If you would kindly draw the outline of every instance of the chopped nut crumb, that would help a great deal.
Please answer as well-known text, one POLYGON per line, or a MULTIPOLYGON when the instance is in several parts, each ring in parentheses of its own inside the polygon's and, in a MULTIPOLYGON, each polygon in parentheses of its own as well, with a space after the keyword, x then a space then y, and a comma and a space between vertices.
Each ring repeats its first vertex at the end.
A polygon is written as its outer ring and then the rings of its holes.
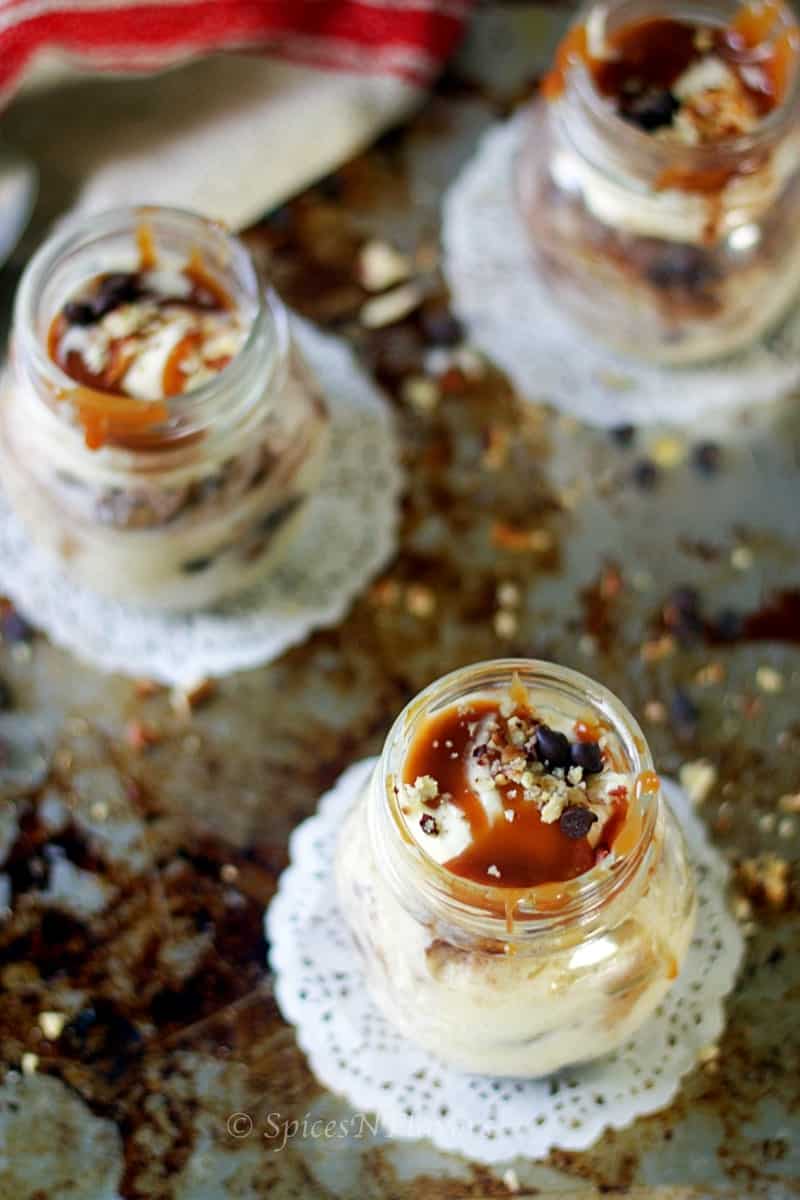
POLYGON ((495 546, 516 553, 528 552, 539 553, 548 553, 553 547, 554 541, 553 536, 548 530, 539 528, 527 529, 520 529, 500 521, 495 521, 491 530, 491 537, 495 546))
POLYGON ((643 660, 648 663, 658 662, 674 654, 676 648, 674 638, 670 635, 664 635, 658 638, 643 642, 640 648, 640 655, 643 660))
POLYGON ((707 1073, 715 1073, 719 1068, 719 1062, 720 1050, 718 1044, 712 1043, 701 1048, 698 1054, 698 1060, 701 1066, 705 1069, 707 1073))
POLYGON ((765 903, 772 909, 781 910, 787 906, 789 898, 789 880, 790 868, 788 862, 771 854, 766 854, 744 860, 739 867, 738 876, 747 896, 751 899, 765 903))
POLYGON ((403 284, 368 301, 362 307, 360 313, 360 321, 367 329, 378 329, 399 322, 421 304, 424 297, 421 289, 415 282, 403 284))
POLYGON ((508 430, 497 426, 490 426, 485 435, 485 447, 482 459, 482 465, 488 470, 499 470, 504 466, 507 458, 510 442, 510 434, 508 430))
POLYGON ((717 662, 712 662, 699 669, 695 676, 696 682, 702 686, 711 686, 724 682, 726 675, 724 664, 717 662))
POLYGON ((400 597, 400 587, 396 580, 388 578, 376 582, 370 590, 369 597, 373 604, 383 607, 389 607, 395 605, 398 601, 400 597))
POLYGON ((498 585, 496 595, 499 606, 503 608, 515 608, 519 606, 521 597, 520 588, 515 582, 506 581, 498 585))
POLYGON ((782 811, 788 813, 800 813, 800 792, 790 794, 786 794, 780 797, 779 802, 779 806, 782 811))
POLYGON ((788 839, 794 836, 796 827, 795 823, 791 817, 785 816, 778 822, 777 831, 779 836, 783 839, 788 839))
POLYGON ((494 630, 496 634, 499 638, 508 639, 513 638, 518 629, 518 621, 516 615, 507 609, 500 609, 495 615, 493 620, 494 630))
POLYGON ((717 769, 709 760, 700 759, 682 764, 679 773, 680 782, 694 804, 698 805, 704 802, 717 780, 717 769))
POLYGON ((497 878, 501 878, 501 873, 499 869, 495 864, 491 864, 487 869, 487 874, 493 877, 497 878))
POLYGON ((730 558, 732 566, 737 570, 742 572, 752 569, 754 562, 754 556, 751 550, 747 546, 740 544, 733 548, 730 558))
POLYGON ((32 1052, 24 1052, 21 1057, 21 1065, 23 1074, 27 1076, 33 1075, 37 1072, 39 1061, 39 1056, 32 1052))
POLYGON ((146 679, 139 679, 134 682, 134 688, 136 696, 141 699, 147 699, 157 694, 163 690, 163 685, 154 680, 146 679))
POLYGON ((770 694, 776 694, 782 691, 784 683, 783 676, 775 669, 768 665, 761 665, 756 672, 756 682, 759 688, 764 692, 770 694))
POLYGON ((662 435, 653 442, 650 448, 650 457, 659 467, 666 470, 673 469, 682 463, 687 455, 687 447, 685 441, 674 435, 662 435))
POLYGON ((66 1022, 66 1014, 54 1011, 41 1011, 37 1020, 44 1035, 48 1040, 55 1041, 60 1037, 66 1022))
POLYGON ((425 413, 431 412, 437 407, 440 397, 440 390, 438 384, 427 376, 413 375, 406 379, 403 384, 402 391, 403 400, 418 412, 425 413))
POLYGON ((434 817, 428 813, 424 813, 420 819, 420 826, 422 830, 426 835, 435 836, 439 834, 439 827, 434 817))
POLYGON ((161 741, 161 735, 151 724, 138 720, 133 720, 127 723, 125 731, 125 739, 128 745, 135 751, 141 751, 161 741))
POLYGON ((186 718, 191 716, 192 710, 202 705, 214 695, 216 690, 216 685, 212 679, 204 679, 192 685, 173 688, 170 694, 170 702, 175 712, 179 715, 186 718))
POLYGON ((516 1193, 521 1190, 520 1183, 517 1175, 513 1168, 509 1168, 503 1173, 502 1180, 509 1192, 516 1193))
POLYGON ((412 584, 407 587, 405 603, 407 611, 413 616, 423 619, 431 617, 436 609, 436 597, 433 591, 426 586, 419 584, 412 584))
POLYGON ((667 719, 668 714, 666 706, 660 701, 656 700, 647 701, 644 707, 644 714, 647 720, 653 724, 663 724, 667 719))
POLYGON ((437 781, 429 775, 424 775, 416 778, 413 784, 403 783, 402 788, 403 797, 410 805, 425 805, 439 797, 439 786, 437 781))
POLYGON ((358 272, 360 282, 366 290, 378 292, 407 280, 411 273, 411 261, 388 242, 373 240, 368 242, 362 247, 359 255, 358 272))

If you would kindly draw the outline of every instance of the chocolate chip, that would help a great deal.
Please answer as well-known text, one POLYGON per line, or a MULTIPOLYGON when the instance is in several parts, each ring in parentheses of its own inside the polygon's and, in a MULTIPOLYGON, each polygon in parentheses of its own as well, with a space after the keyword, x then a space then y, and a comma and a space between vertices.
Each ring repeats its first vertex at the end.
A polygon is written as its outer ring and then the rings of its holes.
POLYGON ((6 680, 0 679, 0 711, 8 711, 14 707, 14 695, 6 680))
POLYGON ((324 199, 335 202, 341 200, 344 191, 342 177, 337 173, 332 173, 317 181, 315 188, 316 192, 324 199))
POLYGON ((610 435, 616 444, 624 448, 631 446, 635 439, 636 433, 636 427, 631 424, 624 424, 613 427, 610 431, 610 435))
POLYGON ((570 806, 563 810, 559 820, 559 826, 562 832, 568 837, 575 840, 581 839, 587 835, 592 826, 598 819, 595 813, 586 808, 578 806, 570 806))
POLYGON ((711 622, 713 633, 716 638, 723 641, 734 641, 742 634, 744 623, 740 614, 731 609, 723 609, 711 622))
POLYGON ((64 307, 63 313, 67 321, 72 325, 87 326, 95 322, 97 318, 92 304, 86 301, 78 301, 74 300, 68 302, 64 307))
POLYGON ((670 701, 670 713, 673 724, 678 732, 688 736, 694 732, 699 718, 699 710, 694 702, 687 692, 680 688, 675 690, 670 701))
POLYGON ((204 556, 188 560, 181 565, 181 572, 188 574, 193 574, 203 572, 213 564, 214 560, 213 556, 204 556))
POLYGON ((680 101, 667 89, 648 88, 644 91, 624 98, 620 106, 620 115, 627 121, 648 132, 670 125, 676 112, 680 107, 680 101))
POLYGON ((263 534, 276 532, 298 508, 306 498, 302 495, 296 495, 288 498, 285 502, 274 509, 258 523, 258 531, 263 534))
POLYGON ((35 630, 16 610, 12 609, 3 614, 0 624, 0 630, 5 641, 10 644, 28 643, 33 640, 35 630))
POLYGON ((534 745, 537 758, 549 769, 559 768, 567 768, 570 764, 570 743, 566 735, 543 724, 538 727, 534 735, 534 745))
POLYGON ((649 459, 643 459, 636 463, 631 473, 631 477, 636 486, 643 490, 649 491, 654 489, 658 482, 659 476, 659 472, 657 466, 649 459))
POLYGON ((685 586, 674 589, 668 598, 663 609, 664 624, 675 633, 681 642, 689 642, 702 636, 704 632, 704 623, 701 611, 701 601, 699 593, 692 587, 685 586))
POLYGON ((424 336, 430 344, 446 347, 452 347, 462 342, 464 337, 464 330, 461 323, 450 310, 443 305, 423 309, 421 316, 421 323, 424 336))
POLYGON ((287 232, 290 228, 292 224, 292 208, 287 204, 279 206, 271 211, 264 219, 264 224, 273 230, 281 232, 287 232))
POLYGON ((602 771, 604 763, 602 751, 597 742, 588 741, 572 743, 570 753, 572 765, 583 769, 584 774, 595 774, 602 771))
POLYGON ((682 614, 698 614, 701 604, 699 591, 695 588, 687 585, 683 585, 676 588, 671 592, 667 603, 682 614))
POLYGON ((142 291, 137 274, 120 272, 107 275, 101 278, 95 292, 90 301, 95 320, 98 320, 124 303, 128 303, 138 298, 142 291))
POLYGON ((698 444, 693 450, 691 456, 691 463, 699 473, 708 476, 716 474, 719 470, 722 462, 722 451, 718 444, 710 441, 706 441, 698 444))
POLYGON ((701 293, 717 279, 718 271, 704 250, 696 247, 681 245, 670 246, 659 253, 651 263, 646 273, 649 280, 656 286, 665 290, 679 289, 693 293, 701 293))
POLYGON ((427 835, 435 836, 438 835, 439 831, 438 825, 434 817, 427 813, 421 815, 420 824, 423 832, 427 835))
POLYGON ((387 327, 376 332, 371 352, 372 369, 380 379, 390 384, 421 370, 424 356, 424 346, 417 329, 407 325, 387 327))

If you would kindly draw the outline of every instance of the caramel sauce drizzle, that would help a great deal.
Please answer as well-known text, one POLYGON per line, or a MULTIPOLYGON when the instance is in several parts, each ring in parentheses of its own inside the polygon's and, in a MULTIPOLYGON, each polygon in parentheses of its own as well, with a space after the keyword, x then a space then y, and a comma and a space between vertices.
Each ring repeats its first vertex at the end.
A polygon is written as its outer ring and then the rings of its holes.
MULTIPOLYGON (((535 803, 523 799, 522 788, 512 783, 498 787, 504 808, 513 811, 514 819, 490 820, 480 799, 470 787, 465 763, 475 741, 469 727, 499 710, 496 701, 476 699, 466 707, 453 707, 429 719, 411 745, 403 769, 403 782, 411 784, 420 776, 429 775, 438 781, 440 795, 448 792, 454 805, 466 815, 472 837, 465 851, 443 864, 453 875, 487 887, 503 889, 503 905, 507 922, 511 921, 518 902, 536 887, 536 909, 557 908, 564 902, 563 884, 590 870, 605 851, 618 850, 617 839, 625 836, 625 844, 635 844, 635 825, 628 825, 629 810, 634 808, 627 795, 620 795, 598 847, 592 847, 587 838, 569 838, 556 822, 545 824, 535 803), (487 873, 492 864, 500 870, 500 879, 487 873)), ((517 704, 516 716, 530 716, 530 710, 519 704, 519 693, 512 697, 517 704)), ((588 722, 582 722, 585 736, 591 727, 588 722)))
MULTIPOLYGON (((568 71, 579 61, 586 65, 600 94, 613 97, 619 96, 633 69, 652 87, 668 89, 698 56, 694 38, 697 26, 663 17, 634 23, 608 37, 613 56, 603 60, 590 56, 585 25, 573 26, 558 47, 552 67, 541 84, 542 95, 552 102, 564 93, 568 71)), ((785 101, 800 52, 800 31, 794 19, 788 27, 776 33, 777 23, 790 11, 780 0, 752 0, 741 7, 728 28, 708 27, 713 39, 713 51, 736 73, 761 118, 785 101)), ((718 194, 734 177, 750 175, 763 167, 764 155, 730 165, 701 168, 677 165, 668 168, 655 181, 656 190, 675 189, 707 196, 718 194)))
MULTIPOLYGON (((156 431, 169 417, 168 405, 164 401, 145 402, 118 392, 118 386, 132 362, 132 355, 118 344, 112 347, 111 361, 100 375, 95 375, 88 370, 79 354, 70 351, 63 366, 79 387, 60 392, 58 399, 71 404, 83 429, 86 448, 95 451, 110 443, 122 448, 151 450, 170 449, 199 440, 202 435, 177 429, 156 431)), ((217 308, 229 311, 235 307, 232 297, 207 269, 199 249, 194 249, 183 271, 196 290, 208 294, 217 308)), ((185 381, 180 369, 182 363, 200 344, 199 335, 189 333, 173 348, 164 370, 164 398, 180 395, 185 381)), ((139 259, 138 270, 143 273, 154 269, 159 262, 152 226, 142 221, 136 229, 135 238, 139 259)), ((50 358, 58 363, 58 346, 68 326, 64 313, 58 313, 48 330, 47 347, 50 358)), ((222 359, 217 365, 220 370, 230 359, 222 359)))
POLYGON ((139 256, 139 270, 145 272, 154 269, 157 265, 158 259, 154 236, 151 225, 146 222, 140 222, 136 230, 136 243, 139 256))

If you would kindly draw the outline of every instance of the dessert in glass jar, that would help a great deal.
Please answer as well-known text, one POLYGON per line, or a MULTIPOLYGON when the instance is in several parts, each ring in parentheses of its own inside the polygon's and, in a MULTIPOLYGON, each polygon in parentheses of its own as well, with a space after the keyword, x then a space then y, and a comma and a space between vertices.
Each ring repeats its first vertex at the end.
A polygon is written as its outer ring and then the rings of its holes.
POLYGON ((142 206, 83 218, 57 231, 31 261, 21 281, 15 305, 10 366, 0 387, 0 460, 7 494, 35 540, 78 580, 99 593, 148 606, 183 609, 210 605, 256 581, 280 556, 318 480, 327 444, 328 416, 317 386, 291 341, 286 311, 276 296, 262 286, 246 248, 214 221, 175 209, 142 206))
POLYGON ((800 287, 800 91, 797 71, 800 35, 791 7, 776 0, 711 0, 667 5, 656 0, 611 0, 586 7, 558 49, 553 66, 527 116, 527 129, 515 169, 518 201, 538 265, 556 300, 595 336, 628 354, 676 365, 709 360, 744 347, 781 318, 800 287))
POLYGON ((576 672, 534 660, 497 660, 459 670, 435 682, 412 701, 395 721, 374 774, 342 825, 335 874, 340 905, 363 960, 368 986, 390 1023, 447 1064, 475 1073, 533 1077, 610 1052, 638 1029, 675 980, 690 942, 695 919, 695 894, 682 836, 664 801, 644 737, 630 714, 608 690, 576 672))

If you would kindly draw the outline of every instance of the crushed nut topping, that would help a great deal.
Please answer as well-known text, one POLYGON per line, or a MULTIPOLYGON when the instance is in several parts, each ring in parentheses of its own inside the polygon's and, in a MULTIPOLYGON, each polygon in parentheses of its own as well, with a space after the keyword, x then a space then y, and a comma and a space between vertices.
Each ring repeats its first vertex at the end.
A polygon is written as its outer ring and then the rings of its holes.
POLYGON ((438 825, 434 817, 428 813, 424 813, 420 819, 420 826, 425 834, 430 836, 434 836, 438 835, 439 831, 438 825))

